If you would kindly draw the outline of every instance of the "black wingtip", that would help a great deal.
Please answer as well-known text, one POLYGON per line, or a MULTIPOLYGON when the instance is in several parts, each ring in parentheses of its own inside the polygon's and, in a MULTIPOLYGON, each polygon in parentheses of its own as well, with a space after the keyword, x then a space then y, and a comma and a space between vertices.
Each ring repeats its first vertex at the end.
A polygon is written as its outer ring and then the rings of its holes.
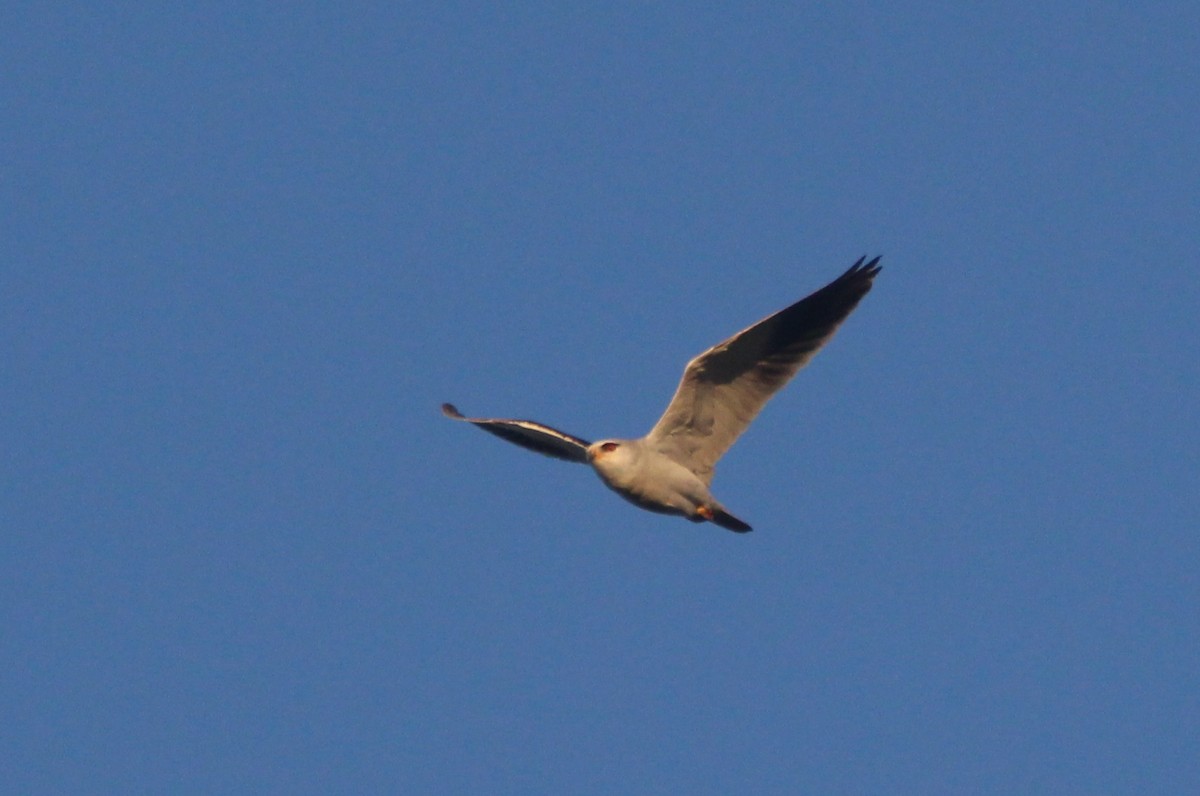
POLYGON ((861 256, 847 272, 844 276, 863 276, 869 279, 873 279, 875 275, 879 273, 883 267, 879 265, 882 256, 876 256, 868 262, 866 256, 861 256))
POLYGON ((459 412, 455 406, 449 403, 443 403, 441 406, 442 413, 446 416, 453 419, 465 419, 463 415, 459 412))

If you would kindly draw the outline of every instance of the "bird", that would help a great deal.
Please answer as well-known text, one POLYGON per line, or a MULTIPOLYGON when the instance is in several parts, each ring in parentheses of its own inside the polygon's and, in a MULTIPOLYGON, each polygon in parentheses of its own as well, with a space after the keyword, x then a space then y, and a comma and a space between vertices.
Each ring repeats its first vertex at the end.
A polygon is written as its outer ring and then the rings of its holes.
POLYGON ((636 506, 657 513, 681 516, 695 523, 709 522, 738 534, 753 530, 749 524, 731 514, 713 495, 710 488, 716 463, 753 421, 768 400, 789 381, 826 343, 869 291, 881 269, 878 256, 868 262, 863 256, 838 278, 804 298, 741 331, 691 359, 666 410, 648 434, 638 439, 602 439, 594 443, 531 420, 466 417, 451 403, 441 405, 446 417, 470 423, 500 438, 533 451, 565 461, 589 464, 608 487, 636 506))

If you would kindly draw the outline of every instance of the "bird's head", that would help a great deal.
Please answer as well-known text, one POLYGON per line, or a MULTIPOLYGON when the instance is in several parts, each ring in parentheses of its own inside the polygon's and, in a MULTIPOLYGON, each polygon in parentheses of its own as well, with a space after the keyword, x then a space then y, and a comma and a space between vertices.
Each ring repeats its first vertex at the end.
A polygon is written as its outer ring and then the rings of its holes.
POLYGON ((591 444, 587 449, 587 454, 588 460, 594 463, 599 460, 607 458, 611 459, 622 449, 622 442, 618 440, 602 440, 591 444))
POLYGON ((638 456, 637 441, 608 439, 596 442, 588 446, 587 451, 588 461, 603 479, 611 485, 615 483, 624 483, 636 470, 636 464, 638 456))

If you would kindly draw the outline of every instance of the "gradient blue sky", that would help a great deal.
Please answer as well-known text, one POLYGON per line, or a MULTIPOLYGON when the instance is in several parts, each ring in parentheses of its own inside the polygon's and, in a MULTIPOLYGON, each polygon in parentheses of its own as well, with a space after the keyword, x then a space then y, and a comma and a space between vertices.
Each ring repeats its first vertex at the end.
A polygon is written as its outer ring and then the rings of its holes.
POLYGON ((959 3, 748 4, 241 4, 12 4, 0 13, 0 329, 2 336, 0 531, 0 778, 13 793, 1200 793, 1200 325, 1199 6, 1195 3, 1050 3, 977 8, 959 3), (535 456, 439 416, 445 399, 469 413, 536 418, 586 438, 642 434, 660 414, 689 356, 832 279, 863 253, 885 255, 877 285, 830 346, 776 399, 719 467, 716 494, 757 529, 746 537, 638 511, 607 491, 588 469, 535 456))

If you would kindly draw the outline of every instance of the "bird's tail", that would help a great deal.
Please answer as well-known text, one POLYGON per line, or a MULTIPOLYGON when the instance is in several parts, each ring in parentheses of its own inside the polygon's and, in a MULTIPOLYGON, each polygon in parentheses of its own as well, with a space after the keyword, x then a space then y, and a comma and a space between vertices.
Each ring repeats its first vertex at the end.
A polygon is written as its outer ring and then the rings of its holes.
POLYGON ((712 507, 711 510, 712 515, 711 521, 723 528, 739 533, 745 533, 751 531, 752 527, 748 524, 730 514, 722 508, 712 507))

